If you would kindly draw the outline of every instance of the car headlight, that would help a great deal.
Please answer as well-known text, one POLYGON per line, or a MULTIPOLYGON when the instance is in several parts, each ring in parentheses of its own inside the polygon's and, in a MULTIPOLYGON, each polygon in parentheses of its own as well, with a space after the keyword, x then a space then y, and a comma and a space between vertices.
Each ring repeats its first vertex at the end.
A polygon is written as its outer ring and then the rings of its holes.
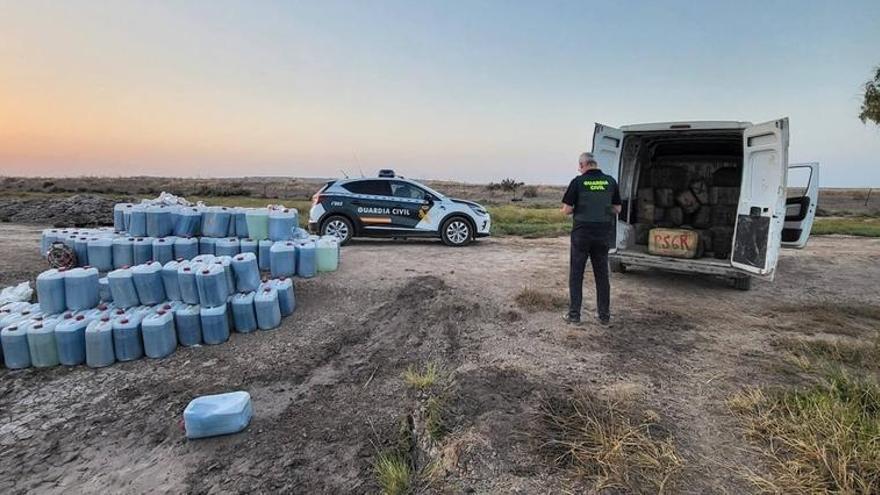
POLYGON ((475 214, 482 216, 488 216, 488 213, 486 209, 482 207, 473 205, 468 205, 475 214))

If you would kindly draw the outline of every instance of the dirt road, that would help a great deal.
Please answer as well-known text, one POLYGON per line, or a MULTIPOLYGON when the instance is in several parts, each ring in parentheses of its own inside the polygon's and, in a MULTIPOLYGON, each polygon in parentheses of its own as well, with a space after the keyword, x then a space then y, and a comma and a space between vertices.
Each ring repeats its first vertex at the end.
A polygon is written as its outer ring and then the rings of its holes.
MULTIPOLYGON (((641 271, 612 276, 614 328, 565 326, 560 311, 529 311, 517 306, 513 298, 526 287, 566 296, 567 239, 487 239, 465 249, 452 249, 433 242, 359 242, 343 249, 341 270, 312 280, 297 280, 298 311, 279 330, 235 335, 224 345, 180 349, 168 359, 132 361, 97 370, 84 367, 13 371, 0 368, 0 493, 129 493, 152 492, 235 493, 357 493, 377 491, 371 465, 376 452, 397 437, 400 420, 419 408, 420 397, 405 386, 400 375, 409 366, 435 362, 449 375, 447 432, 437 452, 441 471, 426 491, 445 493, 547 493, 569 487, 566 475, 537 455, 530 437, 531 415, 540 396, 573 384, 601 392, 625 393, 644 408, 655 411, 687 462, 677 493, 748 492, 742 469, 763 470, 761 462, 748 453, 724 400, 740 387, 786 380, 774 339, 793 333, 841 333, 815 314, 861 304, 880 305, 875 281, 880 280, 880 240, 828 237, 812 239, 807 250, 783 253, 776 283, 756 282, 750 292, 739 292, 714 279, 641 271), (184 406, 196 395, 242 389, 253 394, 255 417, 245 433, 221 438, 186 442, 178 426, 184 406)), ((0 225, 0 287, 36 275, 43 267, 36 254, 37 228, 5 224, 0 225)))

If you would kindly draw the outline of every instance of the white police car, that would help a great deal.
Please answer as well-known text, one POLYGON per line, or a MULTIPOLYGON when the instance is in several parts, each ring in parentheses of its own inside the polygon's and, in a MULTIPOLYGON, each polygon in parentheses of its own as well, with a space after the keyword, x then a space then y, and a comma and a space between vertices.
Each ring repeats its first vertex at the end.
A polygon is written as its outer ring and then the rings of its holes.
POLYGON ((327 183, 313 196, 309 219, 309 230, 324 235, 336 235, 344 245, 353 237, 440 237, 445 244, 452 246, 465 246, 475 238, 489 236, 491 224, 490 215, 484 207, 476 203, 447 197, 421 184, 394 175, 393 171, 382 170, 379 177, 335 180, 327 183))

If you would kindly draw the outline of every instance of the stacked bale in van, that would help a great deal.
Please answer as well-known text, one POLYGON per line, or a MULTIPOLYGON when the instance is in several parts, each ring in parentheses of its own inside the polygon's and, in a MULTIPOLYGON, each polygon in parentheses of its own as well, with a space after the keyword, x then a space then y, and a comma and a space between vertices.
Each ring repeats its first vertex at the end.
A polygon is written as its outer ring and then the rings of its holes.
POLYGON ((636 221, 634 225, 636 244, 648 246, 650 239, 649 232, 655 228, 695 230, 699 235, 699 249, 696 255, 701 256, 708 252, 719 258, 729 257, 739 198, 740 169, 734 167, 722 166, 710 176, 699 176, 690 172, 685 166, 664 165, 650 169, 650 173, 643 177, 642 184, 637 193, 636 221))

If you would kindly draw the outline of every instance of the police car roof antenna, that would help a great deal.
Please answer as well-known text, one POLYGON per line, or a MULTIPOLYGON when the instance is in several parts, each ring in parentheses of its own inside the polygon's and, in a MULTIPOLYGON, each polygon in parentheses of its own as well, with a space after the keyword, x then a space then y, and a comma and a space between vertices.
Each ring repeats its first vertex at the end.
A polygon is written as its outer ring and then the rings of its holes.
POLYGON ((347 180, 349 177, 347 173, 342 169, 340 169, 340 173, 341 171, 342 173, 347 180))
POLYGON ((365 178, 365 174, 363 172, 362 166, 361 162, 357 153, 353 151, 352 154, 359 168, 359 170, 361 174, 361 178, 365 178))

